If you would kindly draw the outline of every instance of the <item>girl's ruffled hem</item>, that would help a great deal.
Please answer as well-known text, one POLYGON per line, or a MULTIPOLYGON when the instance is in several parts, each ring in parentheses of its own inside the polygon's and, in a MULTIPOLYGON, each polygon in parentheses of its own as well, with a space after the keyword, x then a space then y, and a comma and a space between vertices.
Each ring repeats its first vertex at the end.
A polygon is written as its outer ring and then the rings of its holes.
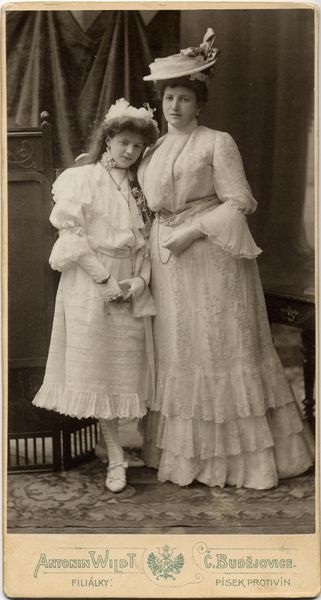
POLYGON ((129 394, 111 394, 92 392, 82 392, 70 389, 65 389, 61 386, 44 384, 38 392, 32 403, 36 407, 52 410, 66 416, 81 418, 96 418, 111 419, 120 418, 141 419, 146 413, 146 403, 137 393, 129 394))

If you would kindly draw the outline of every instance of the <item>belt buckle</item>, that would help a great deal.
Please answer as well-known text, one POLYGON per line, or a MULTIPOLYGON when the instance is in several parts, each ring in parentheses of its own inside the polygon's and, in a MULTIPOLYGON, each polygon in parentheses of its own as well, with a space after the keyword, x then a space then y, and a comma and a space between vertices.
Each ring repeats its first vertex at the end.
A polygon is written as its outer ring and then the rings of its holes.
POLYGON ((158 214, 158 218, 159 222, 167 226, 170 226, 174 224, 175 222, 176 214, 169 211, 160 211, 158 214))

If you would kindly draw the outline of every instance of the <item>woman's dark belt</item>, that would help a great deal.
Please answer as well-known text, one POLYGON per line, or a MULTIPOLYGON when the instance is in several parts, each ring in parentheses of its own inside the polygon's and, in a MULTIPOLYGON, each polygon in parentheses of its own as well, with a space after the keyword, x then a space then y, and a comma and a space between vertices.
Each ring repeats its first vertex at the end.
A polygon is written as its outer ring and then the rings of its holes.
POLYGON ((168 226, 174 226, 183 223, 186 219, 191 217, 204 211, 210 210, 220 203, 216 195, 213 195, 201 198, 189 200, 184 207, 175 211, 171 211, 164 208, 157 212, 156 217, 159 223, 168 226))
POLYGON ((157 214, 157 216, 158 222, 168 226, 175 224, 175 220, 178 213, 178 211, 174 212, 172 212, 166 209, 161 209, 157 214))

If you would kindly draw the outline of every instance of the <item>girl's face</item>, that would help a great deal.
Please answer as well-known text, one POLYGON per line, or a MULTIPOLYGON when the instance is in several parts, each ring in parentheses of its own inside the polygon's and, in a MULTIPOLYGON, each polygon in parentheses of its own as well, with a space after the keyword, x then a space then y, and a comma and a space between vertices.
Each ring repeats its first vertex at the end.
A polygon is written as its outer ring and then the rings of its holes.
POLYGON ((195 118, 199 111, 200 106, 194 91, 186 87, 181 86, 173 87, 166 86, 163 98, 163 111, 166 121, 171 125, 177 129, 183 129, 195 118))
POLYGON ((111 138, 106 138, 106 143, 112 157, 116 163, 116 167, 126 169, 135 163, 145 148, 145 144, 142 135, 132 132, 128 130, 124 130, 111 138))

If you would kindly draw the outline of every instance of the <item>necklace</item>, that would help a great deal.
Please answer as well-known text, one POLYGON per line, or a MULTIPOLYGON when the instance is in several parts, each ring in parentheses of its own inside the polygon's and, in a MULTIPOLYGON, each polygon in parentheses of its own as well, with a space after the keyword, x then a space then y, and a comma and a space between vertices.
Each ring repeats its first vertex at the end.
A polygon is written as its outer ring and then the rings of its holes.
MULTIPOLYGON (((110 171, 111 170, 107 170, 114 184, 119 192, 125 200, 127 204, 129 212, 131 212, 130 209, 130 186, 128 180, 127 174, 127 170, 126 168, 125 173, 125 174, 119 185, 112 175, 110 171), (121 189, 121 185, 126 178, 127 182, 127 198, 121 189)), ((131 269, 132 277, 134 274, 134 252, 133 247, 127 244, 127 246, 130 252, 131 265, 131 269)), ((137 239, 135 231, 132 228, 132 233, 134 237, 134 248, 137 244, 137 239)))
POLYGON ((109 169, 107 171, 111 178, 116 188, 125 200, 128 206, 129 206, 130 188, 128 181, 127 173, 127 169, 126 168, 125 174, 123 178, 120 183, 117 183, 117 182, 112 175, 109 169), (122 183, 126 180, 125 179, 127 180, 127 196, 124 194, 121 188, 122 183))
POLYGON ((158 255, 160 262, 164 265, 168 263, 171 257, 171 251, 167 249, 163 248, 163 255, 161 249, 162 247, 160 241, 159 229, 161 224, 159 218, 157 218, 156 227, 157 227, 156 231, 157 241, 157 247, 158 255))
POLYGON ((120 191, 122 194, 121 190, 121 186, 125 179, 126 179, 127 175, 127 169, 125 169, 125 172, 123 177, 120 182, 117 182, 116 180, 111 173, 111 170, 107 170, 112 180, 118 191, 120 191))

